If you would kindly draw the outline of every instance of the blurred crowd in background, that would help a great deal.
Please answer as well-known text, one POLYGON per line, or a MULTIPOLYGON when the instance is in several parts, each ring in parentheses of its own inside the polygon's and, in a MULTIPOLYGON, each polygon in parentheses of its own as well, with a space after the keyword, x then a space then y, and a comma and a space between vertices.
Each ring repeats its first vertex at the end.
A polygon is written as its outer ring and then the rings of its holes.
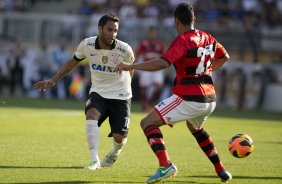
MULTIPOLYGON (((212 21, 218 21, 224 24, 232 24, 237 21, 242 21, 247 17, 251 17, 256 25, 276 26, 281 25, 282 0, 204 0, 206 1, 198 0, 186 0, 185 2, 189 2, 194 5, 196 15, 199 20, 212 21)), ((157 19, 157 21, 166 21, 166 19, 170 19, 175 7, 179 3, 184 2, 183 0, 78 0, 79 3, 77 9, 71 9, 64 10, 64 12, 87 16, 91 16, 99 14, 102 12, 110 12, 118 14, 121 19, 145 18, 152 19, 157 19)), ((18 11, 23 12, 29 11, 34 6, 39 3, 53 1, 57 3, 60 3, 65 0, 0 0, 0 13, 6 13, 18 11)))
MULTIPOLYGON (((167 47, 172 39, 177 35, 173 27, 173 12, 176 5, 181 2, 189 2, 194 5, 197 20, 196 29, 198 23, 202 25, 204 30, 216 26, 217 30, 213 36, 217 37, 216 33, 223 34, 223 38, 234 36, 224 34, 225 28, 229 31, 241 29, 244 24, 244 30, 252 29, 259 30, 275 30, 282 38, 282 0, 192 0, 188 1, 178 0, 81 0, 77 1, 69 0, 0 0, 0 15, 7 16, 19 13, 33 13, 38 14, 42 13, 46 16, 53 13, 60 14, 63 20, 59 34, 60 39, 51 40, 32 40, 20 35, 11 35, 10 31, 6 31, 9 24, 9 19, 4 19, 0 24, 0 96, 16 96, 36 98, 53 98, 64 99, 68 98, 79 99, 85 99, 90 85, 89 67, 87 62, 83 62, 76 70, 62 80, 52 89, 44 93, 40 93, 34 90, 32 86, 35 81, 50 78, 68 59, 72 57, 78 43, 84 38, 98 34, 97 25, 99 18, 103 15, 110 12, 118 15, 121 21, 119 35, 119 39, 128 42, 136 51, 140 42, 147 37, 146 32, 148 27, 153 25, 159 27, 159 39, 163 41, 167 47), (68 2, 73 2, 77 6, 69 6, 64 9, 56 10, 56 6, 68 2), (145 27, 142 32, 127 32, 134 25, 145 27), (76 26, 84 27, 81 32, 74 32, 76 26), (50 9, 43 7, 47 3, 51 4, 50 9), (80 24, 84 19, 88 19, 87 24, 80 24), (73 38, 78 34, 78 40, 73 38), (37 12, 44 9, 46 12, 37 12), (77 17, 84 17, 78 20, 77 17)), ((270 51, 258 47, 257 42, 261 38, 245 30, 244 34, 253 39, 246 40, 250 46, 246 49, 241 48, 244 44, 234 48, 231 41, 225 43, 220 41, 230 51, 231 59, 226 65, 213 76, 217 92, 218 108, 241 109, 260 109, 264 101, 265 92, 268 85, 273 83, 282 85, 282 46, 275 51, 270 51), (259 55, 266 52, 271 53, 264 56, 259 55), (242 53, 247 56, 242 57, 242 53)), ((164 80, 163 89, 159 98, 163 99, 170 95, 170 88, 173 84, 174 76, 174 68, 169 68, 164 73, 164 80)), ((132 80, 134 100, 139 100, 138 85, 139 75, 138 71, 132 80)), ((24 30, 17 30, 17 32, 24 32, 24 30)))

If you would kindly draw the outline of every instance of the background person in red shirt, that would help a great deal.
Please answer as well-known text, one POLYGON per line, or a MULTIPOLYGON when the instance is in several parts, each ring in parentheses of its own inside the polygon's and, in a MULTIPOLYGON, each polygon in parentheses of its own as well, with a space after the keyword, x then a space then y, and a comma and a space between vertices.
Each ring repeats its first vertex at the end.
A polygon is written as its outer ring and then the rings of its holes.
POLYGON ((155 175, 148 178, 147 182, 152 183, 157 182, 165 178, 171 177, 177 173, 177 167, 170 161, 168 153, 165 147, 162 133, 159 127, 163 125, 167 125, 172 126, 179 122, 186 121, 187 126, 197 141, 199 145, 213 165, 217 174, 223 182, 228 182, 233 176, 226 170, 220 159, 211 137, 203 128, 203 124, 214 110, 216 105, 216 98, 214 86, 211 76, 212 72, 216 70, 228 60, 229 56, 223 46, 219 43, 209 34, 194 28, 195 17, 193 8, 190 4, 182 3, 176 7, 174 14, 174 23, 179 35, 175 39, 171 44, 167 52, 162 57, 153 59, 149 61, 137 64, 131 64, 121 63, 116 67, 116 71, 122 72, 122 69, 126 71, 135 69, 137 70, 154 71, 166 68, 173 64, 176 71, 175 85, 172 89, 173 95, 156 105, 154 110, 147 115, 141 122, 141 126, 144 132, 150 146, 157 157, 160 166, 155 175))
MULTIPOLYGON (((159 71, 152 72, 144 71, 140 71, 138 72, 139 76, 140 98, 141 106, 141 111, 146 112, 147 110, 151 110, 151 107, 153 102, 158 100, 161 92, 163 88, 164 80, 164 71, 162 70, 157 70, 159 71), (152 86, 152 92, 150 93, 150 89, 152 86)), ((158 32, 157 27, 153 26, 150 26, 148 32, 148 38, 145 39, 140 42, 138 49, 136 53, 136 57, 138 62, 145 62, 150 60, 154 58, 160 57, 164 52, 164 43, 160 40, 158 38, 158 32)))

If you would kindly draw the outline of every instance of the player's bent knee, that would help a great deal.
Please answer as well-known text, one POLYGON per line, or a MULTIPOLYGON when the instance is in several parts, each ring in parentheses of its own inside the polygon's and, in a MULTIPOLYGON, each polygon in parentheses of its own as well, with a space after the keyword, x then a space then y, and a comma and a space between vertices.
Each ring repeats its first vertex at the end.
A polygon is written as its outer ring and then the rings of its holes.
POLYGON ((113 134, 113 139, 114 137, 115 142, 120 143, 122 143, 125 138, 126 140, 126 137, 120 134, 113 134))
POLYGON ((190 132, 193 134, 203 129, 203 127, 201 126, 199 126, 195 128, 193 125, 191 125, 193 124, 188 121, 186 121, 186 124, 190 132))
POLYGON ((94 108, 91 108, 87 110, 86 115, 86 120, 98 120, 100 116, 100 112, 94 108))
POLYGON ((147 118, 145 118, 141 120, 140 125, 143 130, 150 125, 152 124, 150 122, 145 119, 147 118))

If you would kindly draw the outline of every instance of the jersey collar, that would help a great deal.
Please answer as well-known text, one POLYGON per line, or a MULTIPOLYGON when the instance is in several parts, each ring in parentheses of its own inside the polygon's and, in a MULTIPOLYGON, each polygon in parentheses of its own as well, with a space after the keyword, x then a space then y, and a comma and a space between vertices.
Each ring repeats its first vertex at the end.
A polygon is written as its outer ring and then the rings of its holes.
MULTIPOLYGON (((98 41, 99 36, 98 35, 95 41, 95 49, 101 49, 101 48, 98 41)), ((111 46, 111 50, 115 48, 117 43, 117 42, 115 39, 111 46)))
POLYGON ((198 30, 194 28, 195 29, 191 29, 191 30, 184 32, 186 33, 191 32, 195 32, 195 34, 198 30))

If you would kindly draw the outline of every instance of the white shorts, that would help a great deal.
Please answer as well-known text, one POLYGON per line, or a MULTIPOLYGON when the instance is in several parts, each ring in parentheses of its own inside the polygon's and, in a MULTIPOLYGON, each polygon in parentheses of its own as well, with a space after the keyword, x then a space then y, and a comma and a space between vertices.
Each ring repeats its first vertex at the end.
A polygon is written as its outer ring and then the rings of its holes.
POLYGON ((164 82, 164 72, 161 70, 152 72, 144 71, 139 71, 139 77, 140 75, 139 84, 141 87, 148 87, 152 85, 153 84, 158 84, 162 85, 164 82))
POLYGON ((199 128, 197 127, 202 126, 208 117, 214 110, 216 106, 216 102, 204 103, 195 102, 191 101, 186 101, 174 94, 172 96, 164 100, 157 105, 155 107, 155 111, 158 113, 162 120, 164 124, 166 124, 172 126, 177 123, 183 121, 187 121, 187 120, 192 124, 194 128, 199 128))

